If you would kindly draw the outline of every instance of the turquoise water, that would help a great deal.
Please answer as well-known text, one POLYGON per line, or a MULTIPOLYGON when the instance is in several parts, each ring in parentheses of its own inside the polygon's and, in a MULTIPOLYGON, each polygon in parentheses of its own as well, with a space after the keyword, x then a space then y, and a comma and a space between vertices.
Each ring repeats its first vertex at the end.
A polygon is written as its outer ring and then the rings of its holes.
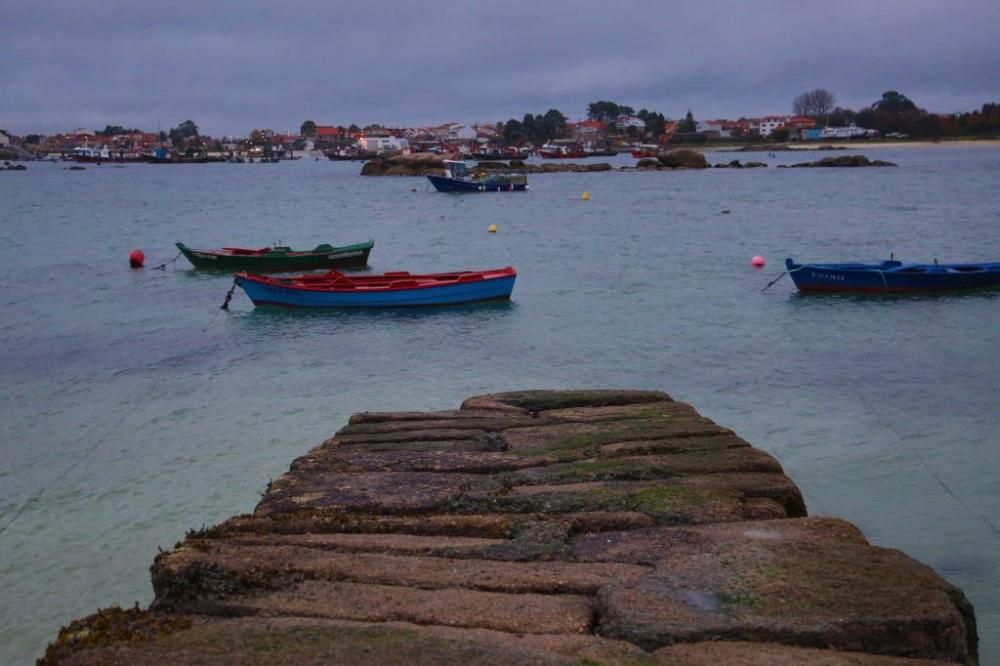
MULTIPOLYGON (((872 149, 866 155, 900 163, 899 169, 783 170, 531 175, 531 192, 458 196, 428 192, 425 178, 359 178, 360 164, 308 160, 270 165, 103 166, 68 172, 62 164, 30 164, 28 171, 0 173, 0 428, 0 663, 30 663, 63 624, 101 607, 152 600, 148 569, 158 548, 170 548, 187 531, 251 510, 265 486, 301 454, 335 432, 355 410, 450 409, 471 394, 525 388, 622 387, 666 390, 778 457, 804 492, 811 515, 836 515, 855 522, 875 544, 904 550, 961 586, 977 608, 984 664, 1000 660, 1000 463, 995 452, 1000 415, 1000 292, 897 298, 799 297, 787 277, 762 293, 788 256, 807 261, 858 260, 1000 260, 1000 148, 972 147, 872 149), (511 303, 427 311, 318 313, 258 311, 237 291, 229 313, 218 310, 232 279, 195 273, 182 257, 163 271, 127 269, 128 251, 141 247, 150 267, 173 258, 175 240, 201 246, 352 243, 373 238, 372 269, 428 271, 515 265, 520 272, 511 303), (770 261, 762 271, 749 266, 756 253, 770 261)), ((803 155, 748 156, 775 164, 802 160, 803 155)), ((747 156, 714 153, 713 163, 747 156)))

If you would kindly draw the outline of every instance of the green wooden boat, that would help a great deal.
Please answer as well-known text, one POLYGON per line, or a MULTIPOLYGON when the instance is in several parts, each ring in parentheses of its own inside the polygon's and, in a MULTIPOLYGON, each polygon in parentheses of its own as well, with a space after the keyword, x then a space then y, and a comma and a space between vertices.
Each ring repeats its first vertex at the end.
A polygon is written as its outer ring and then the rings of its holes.
POLYGON ((364 243, 335 247, 328 244, 321 244, 311 250, 297 251, 285 246, 268 247, 257 249, 226 247, 215 249, 199 249, 191 248, 179 242, 175 244, 182 254, 197 268, 231 271, 246 270, 257 272, 285 272, 332 268, 363 267, 367 265, 369 254, 375 242, 371 240, 364 243))

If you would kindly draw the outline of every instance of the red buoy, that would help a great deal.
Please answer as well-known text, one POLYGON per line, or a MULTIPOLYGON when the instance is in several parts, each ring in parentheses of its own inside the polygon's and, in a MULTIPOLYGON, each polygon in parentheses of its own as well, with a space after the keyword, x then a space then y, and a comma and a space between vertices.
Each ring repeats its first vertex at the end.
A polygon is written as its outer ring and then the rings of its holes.
POLYGON ((131 268, 139 268, 143 266, 144 262, 144 254, 141 250, 135 249, 130 252, 129 257, 129 263, 131 268))

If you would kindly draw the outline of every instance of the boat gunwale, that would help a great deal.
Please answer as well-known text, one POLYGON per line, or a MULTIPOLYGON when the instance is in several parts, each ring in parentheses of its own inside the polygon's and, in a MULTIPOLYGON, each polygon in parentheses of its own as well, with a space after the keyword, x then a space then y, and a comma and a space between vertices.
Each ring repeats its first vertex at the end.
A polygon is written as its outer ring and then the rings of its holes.
MULTIPOLYGON (((358 277, 349 277, 337 271, 330 271, 337 274, 326 283, 316 280, 317 284, 309 285, 301 282, 303 276, 277 277, 256 274, 243 271, 235 274, 233 278, 277 288, 313 293, 360 294, 369 293, 384 293, 421 290, 475 284, 509 278, 516 278, 517 272, 512 265, 502 268, 473 271, 457 271, 427 274, 369 275, 358 277), (336 281, 344 278, 345 283, 341 286, 332 286, 336 281), (433 282, 428 278, 450 278, 433 282), (461 279, 467 276, 478 276, 479 279, 461 279), (392 285, 397 282, 410 284, 392 285)), ((319 279, 325 275, 315 275, 319 279)))
POLYGON ((360 250, 371 250, 374 246, 374 240, 370 240, 349 245, 337 246, 330 245, 331 249, 318 251, 314 248, 309 250, 290 251, 272 256, 270 251, 276 248, 261 248, 261 249, 229 247, 207 249, 190 247, 180 242, 174 243, 186 257, 188 252, 196 252, 221 257, 243 260, 267 259, 275 260, 294 258, 322 257, 335 253, 360 250), (249 251, 246 253, 233 251, 240 250, 249 251))

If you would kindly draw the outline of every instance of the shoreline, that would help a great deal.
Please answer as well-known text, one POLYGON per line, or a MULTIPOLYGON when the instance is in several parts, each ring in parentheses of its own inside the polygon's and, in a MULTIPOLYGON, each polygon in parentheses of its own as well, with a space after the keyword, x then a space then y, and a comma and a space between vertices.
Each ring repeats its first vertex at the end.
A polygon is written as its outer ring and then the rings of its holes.
POLYGON ((769 144, 760 144, 760 149, 756 151, 747 149, 755 145, 739 143, 695 146, 680 146, 671 149, 685 148, 715 152, 798 152, 856 150, 892 148, 929 148, 967 146, 971 146, 987 148, 1000 148, 1000 139, 958 139, 956 140, 912 140, 889 141, 883 140, 861 141, 823 142, 771 144, 787 146, 777 150, 768 147, 769 144))

